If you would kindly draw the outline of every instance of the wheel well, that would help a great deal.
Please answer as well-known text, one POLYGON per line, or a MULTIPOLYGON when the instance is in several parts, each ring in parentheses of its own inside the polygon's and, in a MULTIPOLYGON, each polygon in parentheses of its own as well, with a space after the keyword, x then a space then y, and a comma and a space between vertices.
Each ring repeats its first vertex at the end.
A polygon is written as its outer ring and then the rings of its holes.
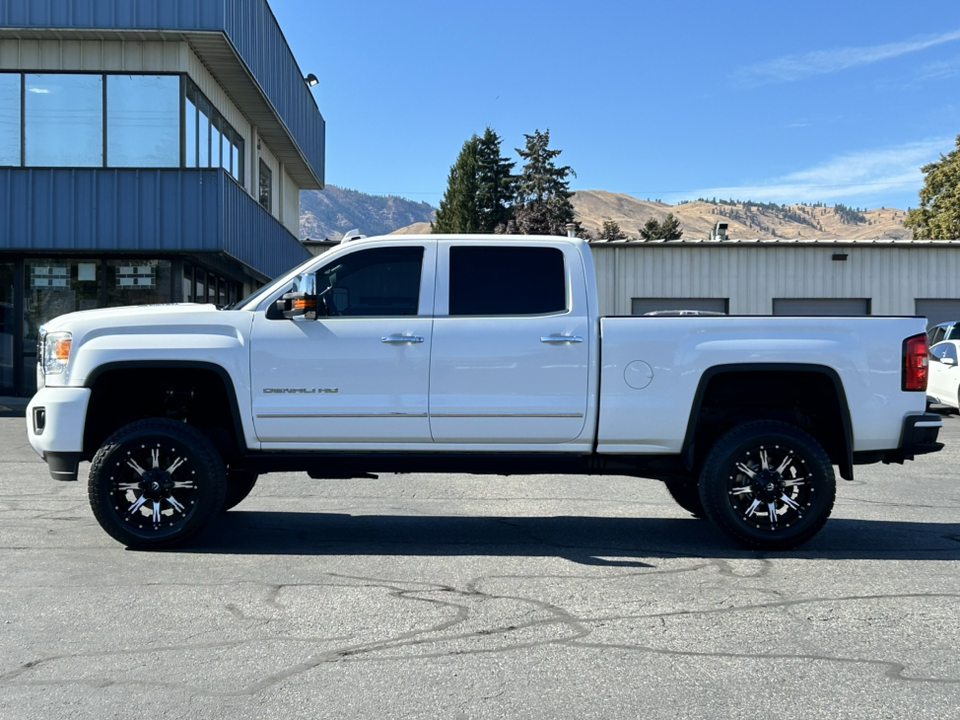
POLYGON ((851 434, 845 396, 839 378, 827 369, 755 369, 751 368, 717 372, 703 381, 688 431, 685 461, 689 467, 699 473, 707 454, 718 438, 734 426, 754 420, 767 419, 789 423, 812 435, 826 451, 832 463, 839 466, 842 478, 852 479, 851 434))
POLYGON ((242 445, 242 434, 234 389, 217 370, 206 367, 166 367, 136 366, 110 369, 100 373, 93 383, 84 432, 84 454, 91 457, 108 437, 119 428, 137 420, 156 417, 180 420, 196 427, 208 436, 225 459, 239 456, 242 445))

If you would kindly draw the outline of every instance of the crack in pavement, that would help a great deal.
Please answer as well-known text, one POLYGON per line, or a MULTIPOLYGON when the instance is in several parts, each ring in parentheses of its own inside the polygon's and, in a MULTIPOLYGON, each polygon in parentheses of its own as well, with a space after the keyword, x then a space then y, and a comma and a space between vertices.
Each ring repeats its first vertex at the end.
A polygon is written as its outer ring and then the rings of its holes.
MULTIPOLYGON (((808 598, 725 607, 638 614, 580 617, 553 603, 520 595, 487 593, 480 588, 484 583, 516 576, 480 576, 469 581, 461 588, 442 583, 397 581, 329 573, 328 578, 342 582, 278 584, 262 584, 267 590, 264 602, 281 611, 287 611, 280 599, 286 589, 302 587, 341 587, 381 589, 398 601, 424 603, 451 610, 453 617, 380 640, 349 644, 322 651, 286 668, 266 674, 236 690, 214 690, 176 681, 150 681, 139 679, 84 678, 30 679, 31 672, 62 660, 141 656, 167 652, 180 653, 199 650, 228 650, 264 643, 287 643, 304 646, 349 641, 353 636, 305 637, 271 634, 228 641, 218 641, 51 655, 24 664, 0 676, 0 686, 62 686, 76 684, 98 687, 116 685, 173 688, 199 695, 223 697, 252 695, 326 664, 346 662, 395 662, 447 657, 488 655, 546 646, 637 652, 664 656, 756 660, 812 661, 884 668, 884 676, 892 680, 915 683, 960 684, 960 678, 937 678, 908 675, 907 664, 892 660, 802 653, 748 653, 724 651, 677 650, 638 644, 588 641, 595 628, 611 622, 650 619, 663 621, 667 618, 778 609, 815 603, 910 599, 957 599, 960 595, 952 593, 911 593, 808 598), (526 621, 515 620, 459 632, 453 631, 474 618, 474 607, 494 601, 505 601, 529 606, 526 621), (514 636, 517 640, 480 648, 450 648, 412 654, 395 652, 479 639, 504 639, 514 636), (522 630, 556 628, 560 634, 524 641, 514 635, 522 630)), ((234 606, 228 604, 225 609, 239 620, 251 620, 234 606)), ((716 567, 722 574, 733 569, 713 561, 699 567, 716 567)), ((628 573, 602 579, 636 576, 642 573, 628 573)), ((760 573, 768 571, 766 560, 760 573)), ((600 580, 591 575, 581 579, 600 580)), ((259 584, 246 581, 231 584, 259 584)))

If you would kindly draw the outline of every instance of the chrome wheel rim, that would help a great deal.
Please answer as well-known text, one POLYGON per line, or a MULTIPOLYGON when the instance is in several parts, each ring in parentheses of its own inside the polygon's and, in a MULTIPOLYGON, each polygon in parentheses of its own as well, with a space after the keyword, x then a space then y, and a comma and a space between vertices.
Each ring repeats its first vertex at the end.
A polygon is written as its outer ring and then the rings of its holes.
POLYGON ((814 502, 815 490, 813 479, 806 462, 789 447, 772 444, 752 448, 746 451, 733 463, 728 476, 728 494, 731 506, 737 517, 745 524, 758 530, 774 532, 794 526, 802 520, 814 502))
POLYGON ((153 534, 166 532, 176 528, 188 520, 195 510, 198 497, 195 471, 191 466, 189 455, 177 444, 169 440, 140 443, 120 453, 109 469, 110 504, 117 516, 131 528, 153 534))

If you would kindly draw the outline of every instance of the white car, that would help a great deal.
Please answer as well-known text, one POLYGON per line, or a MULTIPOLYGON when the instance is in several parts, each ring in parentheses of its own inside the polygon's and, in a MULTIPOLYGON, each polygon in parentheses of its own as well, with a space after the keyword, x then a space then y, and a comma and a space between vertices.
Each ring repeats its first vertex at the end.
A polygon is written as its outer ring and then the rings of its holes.
POLYGON ((928 382, 927 393, 928 401, 960 409, 960 366, 958 366, 958 358, 960 347, 960 340, 946 340, 935 345, 930 349, 928 382))

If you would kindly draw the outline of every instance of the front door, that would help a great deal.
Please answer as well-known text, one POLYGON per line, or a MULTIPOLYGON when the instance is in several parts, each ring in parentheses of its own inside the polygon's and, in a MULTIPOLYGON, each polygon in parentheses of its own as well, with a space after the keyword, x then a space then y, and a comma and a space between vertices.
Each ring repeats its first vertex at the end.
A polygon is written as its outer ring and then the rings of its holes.
POLYGON ((400 247, 360 247, 327 263, 317 271, 317 293, 324 292, 328 315, 315 320, 283 319, 271 311, 259 312, 253 323, 251 358, 252 399, 256 432, 261 442, 301 446, 364 443, 410 443, 430 441, 428 410, 429 361, 432 344, 433 287, 421 288, 423 277, 433 278, 435 243, 414 243, 400 247))

